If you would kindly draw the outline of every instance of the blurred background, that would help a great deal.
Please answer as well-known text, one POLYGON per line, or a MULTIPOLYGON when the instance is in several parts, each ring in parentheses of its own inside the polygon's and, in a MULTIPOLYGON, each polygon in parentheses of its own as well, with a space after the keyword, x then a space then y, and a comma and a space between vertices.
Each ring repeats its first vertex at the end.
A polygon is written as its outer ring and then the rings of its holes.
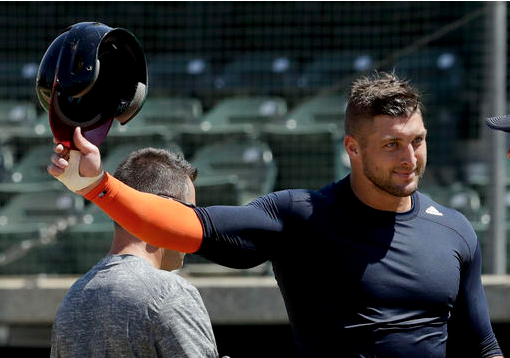
MULTIPOLYGON (((500 290, 494 297, 495 329, 502 346, 508 346, 510 313, 509 281, 493 281, 510 270, 506 212, 510 207, 506 186, 510 183, 510 161, 506 160, 507 136, 487 130, 484 118, 507 113, 506 35, 508 31, 506 4, 487 2, 145 2, 0 2, 0 295, 12 295, 0 301, 0 351, 7 355, 31 348, 35 355, 49 355, 49 331, 55 311, 71 281, 88 270, 109 250, 114 225, 102 212, 68 191, 45 172, 52 147, 47 115, 36 101, 35 83, 39 62, 50 43, 68 26, 81 21, 100 21, 110 26, 127 28, 138 37, 146 53, 149 75, 149 95, 141 112, 126 126, 115 125, 101 147, 106 169, 112 171, 129 152, 143 146, 161 146, 181 153, 201 170, 196 184, 198 205, 243 204, 267 192, 288 188, 319 188, 350 173, 349 162, 342 145, 344 112, 350 83, 354 78, 378 70, 393 71, 408 79, 424 93, 428 133, 429 165, 419 189, 439 202, 462 211, 478 233, 484 254, 483 272, 500 290), (35 310, 41 318, 27 317, 26 310, 35 310), (29 300, 34 293, 39 304, 29 300)), ((280 302, 276 303, 278 314, 259 321, 251 319, 222 319, 203 290, 215 327, 220 350, 235 357, 260 356, 285 357, 292 349, 292 337, 280 302), (258 336, 266 342, 260 348, 250 347, 251 355, 231 342, 243 335, 245 343, 258 336)), ((237 271, 225 269, 188 254, 182 274, 207 286, 224 279, 272 279, 272 271, 268 265, 237 271)))

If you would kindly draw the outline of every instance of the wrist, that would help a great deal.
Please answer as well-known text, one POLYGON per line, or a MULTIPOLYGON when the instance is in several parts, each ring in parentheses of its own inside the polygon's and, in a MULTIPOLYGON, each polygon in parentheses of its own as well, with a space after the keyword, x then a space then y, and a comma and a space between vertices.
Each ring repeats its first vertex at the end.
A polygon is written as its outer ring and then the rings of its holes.
POLYGON ((106 175, 104 171, 97 177, 96 176, 96 180, 86 187, 75 192, 80 195, 85 196, 101 184, 101 182, 105 179, 106 175))

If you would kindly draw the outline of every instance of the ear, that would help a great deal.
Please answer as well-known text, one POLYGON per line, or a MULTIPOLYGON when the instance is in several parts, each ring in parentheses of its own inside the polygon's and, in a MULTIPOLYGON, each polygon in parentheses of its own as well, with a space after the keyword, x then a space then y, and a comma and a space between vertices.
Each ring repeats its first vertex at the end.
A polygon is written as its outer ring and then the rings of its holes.
POLYGON ((360 148, 359 144, 355 138, 349 135, 346 135, 344 139, 344 146, 350 158, 353 159, 360 156, 360 148))

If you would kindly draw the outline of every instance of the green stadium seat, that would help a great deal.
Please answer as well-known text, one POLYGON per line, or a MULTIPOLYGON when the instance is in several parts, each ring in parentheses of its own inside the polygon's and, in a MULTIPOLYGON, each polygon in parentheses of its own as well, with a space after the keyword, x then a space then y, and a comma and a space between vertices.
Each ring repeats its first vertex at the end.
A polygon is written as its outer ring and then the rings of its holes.
POLYGON ((209 96, 213 93, 214 87, 214 79, 213 68, 209 59, 200 54, 194 53, 187 53, 179 54, 171 52, 169 53, 155 54, 147 53, 147 57, 150 89, 156 96, 196 96, 202 98, 209 96))
POLYGON ((120 163, 132 152, 138 149, 149 147, 166 149, 173 152, 182 154, 183 152, 180 146, 176 143, 162 140, 163 141, 157 141, 141 142, 121 144, 112 148, 104 157, 103 162, 103 169, 113 174, 117 168, 120 163))
POLYGON ((221 142, 232 139, 243 139, 245 140, 257 137, 257 132, 252 124, 216 124, 212 125, 210 122, 206 121, 198 125, 185 125, 180 127, 176 140, 182 148, 184 153, 185 158, 191 158, 196 152, 201 147, 221 142))
POLYGON ((224 69, 218 76, 215 81, 215 88, 219 91, 226 93, 237 94, 241 93, 248 94, 279 94, 286 93, 296 88, 299 72, 299 64, 297 59, 289 54, 279 51, 256 51, 244 53, 225 65, 224 69))
POLYGON ((19 50, 5 58, 4 56, 0 61, 0 98, 6 98, 27 101, 36 101, 34 88, 40 59, 40 53, 30 58, 22 58, 25 56, 19 56, 23 53, 19 50))
POLYGON ((186 158, 192 157, 199 148, 208 145, 225 141, 231 139, 251 139, 256 138, 261 127, 264 123, 276 120, 285 114, 287 110, 286 101, 278 97, 268 97, 262 96, 256 97, 240 96, 236 97, 227 98, 219 102, 201 118, 199 125, 184 125, 179 128, 179 139, 177 140, 183 148, 184 152, 186 158))
POLYGON ((242 202, 241 189, 238 183, 239 179, 236 175, 214 175, 210 174, 206 175, 202 175, 199 168, 199 175, 195 181, 196 203, 199 206, 228 205, 240 205, 242 202))
POLYGON ((202 105, 199 99, 195 98, 187 98, 183 97, 179 98, 175 97, 149 97, 137 116, 136 120, 141 122, 146 125, 161 125, 169 127, 173 127, 185 124, 197 124, 199 119, 202 115, 202 105))
POLYGON ((37 112, 35 106, 32 102, 25 101, 7 100, 2 100, 0 103, 0 125, 5 126, 21 126, 33 123, 37 116, 37 112))
POLYGON ((9 139, 4 143, 12 148, 16 162, 19 161, 26 152, 30 150, 30 148, 41 145, 52 147, 53 143, 53 137, 49 123, 48 113, 44 112, 37 116, 33 123, 27 126, 22 126, 10 129, 9 134, 9 139))
POLYGON ((350 164, 343 146, 343 129, 334 123, 316 123, 314 124, 305 124, 294 126, 271 124, 264 126, 261 135, 261 140, 267 143, 273 152, 275 160, 278 165, 278 172, 276 184, 276 189, 301 188, 318 189, 332 182, 341 178, 350 172, 350 164))
MULTIPOLYGON (((238 204, 245 204, 254 199, 273 190, 275 183, 277 172, 277 166, 273 159, 273 155, 269 146, 265 143, 253 140, 231 140, 206 146, 199 149, 192 159, 192 164, 198 168, 201 178, 210 176, 214 177, 235 175, 241 194, 241 202, 238 204)), ((198 201, 200 198, 197 193, 198 201)))
POLYGON ((287 105, 285 100, 279 97, 261 96, 238 96, 224 99, 219 102, 200 119, 202 123, 207 122, 212 125, 221 124, 243 124, 247 123, 255 125, 262 124, 266 122, 270 122, 280 118, 287 112, 287 105))
POLYGON ((13 154, 13 150, 8 146, 1 145, 0 148, 0 183, 6 181, 10 179, 12 174, 12 169, 14 162, 13 154))
POLYGON ((13 197, 0 211, 0 274, 9 274, 59 273, 69 271, 67 254, 63 248, 58 242, 60 235, 77 221, 84 207, 84 199, 74 193, 58 191, 39 192, 19 194, 13 197))
POLYGON ((167 126, 160 124, 150 124, 145 122, 143 117, 139 114, 126 124, 122 125, 117 121, 114 121, 108 135, 100 146, 102 153, 108 154, 114 147, 125 144, 137 144, 144 145, 151 142, 160 142, 172 140, 175 134, 169 130, 167 126))
POLYGON ((64 186, 47 172, 47 167, 50 162, 50 157, 53 152, 53 147, 49 142, 47 145, 43 145, 32 147, 22 158, 19 162, 13 165, 12 172, 10 176, 0 183, 0 203, 4 203, 16 193, 30 193, 39 192, 47 190, 67 190, 64 186))
POLYGON ((72 265, 69 265, 72 274, 82 274, 87 271, 109 252, 113 238, 114 230, 114 225, 113 220, 98 207, 90 203, 83 212, 77 225, 72 227, 59 237, 59 243, 72 265))
POLYGON ((66 189, 64 191, 60 190, 54 190, 16 194, 5 206, 0 209, 0 226, 23 223, 34 223, 45 226, 49 223, 53 223, 57 219, 71 215, 75 215, 81 212, 84 208, 84 199, 66 189))
POLYGON ((306 99, 286 114, 283 121, 289 126, 297 125, 299 123, 303 124, 331 122, 343 125, 347 103, 347 99, 346 95, 334 93, 335 94, 320 95, 309 98, 306 99))
MULTIPOLYGON (((472 186, 481 188, 483 191, 489 183, 489 165, 487 162, 477 161, 467 162, 464 166, 465 178, 467 183, 472 186)), ((507 186, 510 185, 510 161, 505 160, 505 183, 507 186)))
POLYGON ((16 132, 25 130, 32 127, 35 123, 37 116, 36 107, 32 102, 11 100, 0 100, 0 143, 7 143, 16 132))
POLYGON ((361 51, 337 51, 333 50, 320 53, 313 57, 305 67, 298 81, 298 86, 304 90, 315 92, 325 90, 337 86, 343 89, 347 87, 354 78, 362 72, 370 70, 374 64, 374 58, 370 53, 361 51))

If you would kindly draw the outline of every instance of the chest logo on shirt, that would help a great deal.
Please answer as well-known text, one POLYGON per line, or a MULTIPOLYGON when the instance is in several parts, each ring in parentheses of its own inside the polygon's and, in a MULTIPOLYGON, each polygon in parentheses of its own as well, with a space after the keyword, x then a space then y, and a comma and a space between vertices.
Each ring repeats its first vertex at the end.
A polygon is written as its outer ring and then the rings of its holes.
POLYGON ((430 206, 424 211, 428 214, 438 216, 443 216, 443 213, 439 212, 434 206, 430 206))

